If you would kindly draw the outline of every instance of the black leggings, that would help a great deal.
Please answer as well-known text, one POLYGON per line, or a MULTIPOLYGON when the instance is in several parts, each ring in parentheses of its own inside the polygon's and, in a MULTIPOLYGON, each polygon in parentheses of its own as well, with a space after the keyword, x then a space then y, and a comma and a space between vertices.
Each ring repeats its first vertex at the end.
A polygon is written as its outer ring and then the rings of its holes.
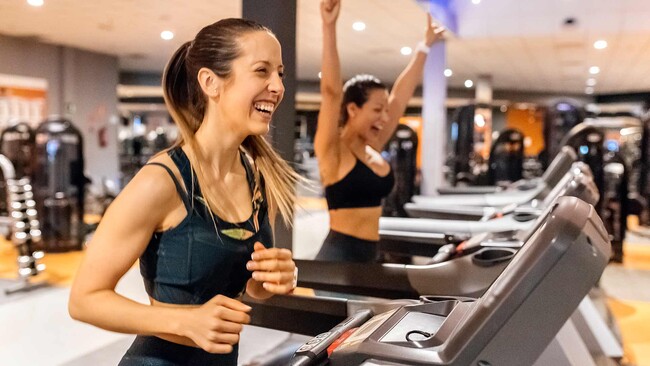
POLYGON ((315 259, 323 261, 344 262, 372 263, 377 261, 377 241, 364 240, 342 233, 330 230, 320 250, 315 259))
POLYGON ((192 366, 205 365, 236 366, 238 355, 238 344, 234 345, 233 350, 230 354, 211 354, 199 348, 186 346, 170 342, 154 336, 137 336, 131 346, 123 357, 118 366, 192 366))

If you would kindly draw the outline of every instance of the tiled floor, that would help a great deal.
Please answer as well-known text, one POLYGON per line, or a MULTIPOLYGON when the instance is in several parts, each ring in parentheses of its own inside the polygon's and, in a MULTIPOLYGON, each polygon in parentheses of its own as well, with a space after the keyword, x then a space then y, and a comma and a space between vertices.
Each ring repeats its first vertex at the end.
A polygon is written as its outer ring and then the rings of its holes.
MULTIPOLYGON (((132 336, 113 333, 71 320, 67 313, 68 285, 74 271, 62 266, 62 262, 77 263, 82 253, 67 254, 46 256, 49 280, 62 285, 38 290, 7 299, 0 297, 0 366, 48 366, 52 365, 73 366, 102 366, 115 365, 130 343, 132 336)), ((650 293, 650 262, 644 256, 650 252, 650 239, 632 236, 626 248, 626 265, 611 265, 606 270, 601 283, 602 287, 610 296, 610 307, 619 320, 627 354, 626 359, 629 365, 650 365, 650 293)), ((327 214, 318 201, 309 201, 302 205, 306 209, 297 215, 294 231, 294 253, 297 258, 310 258, 314 256, 327 232, 327 214)), ((287 335, 273 330, 250 327, 242 335, 240 363, 245 365, 253 356, 267 352, 283 342, 287 335)), ((127 273, 118 286, 119 292, 136 300, 146 302, 146 297, 136 268, 127 273)), ((6 277, 11 271, 13 256, 6 246, 0 246, 0 276, 6 277)), ((0 282, 0 287, 6 286, 8 281, 0 282)))
POLYGON ((625 247, 625 259, 623 264, 611 264, 606 268, 601 281, 601 286, 609 297, 608 304, 618 323, 623 339, 625 353, 626 357, 624 361, 630 365, 650 365, 650 238, 628 232, 625 247))

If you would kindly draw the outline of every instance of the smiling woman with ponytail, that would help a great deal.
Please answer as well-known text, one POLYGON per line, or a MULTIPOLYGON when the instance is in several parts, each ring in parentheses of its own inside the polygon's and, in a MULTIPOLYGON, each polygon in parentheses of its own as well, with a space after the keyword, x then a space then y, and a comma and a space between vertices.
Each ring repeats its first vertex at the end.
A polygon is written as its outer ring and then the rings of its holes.
POLYGON ((249 307, 238 300, 245 290, 252 297, 262 298, 291 292, 295 287, 297 271, 290 250, 274 248, 272 226, 277 213, 287 225, 292 221, 296 183, 300 178, 265 140, 274 111, 283 98, 281 46, 268 28, 251 21, 240 19, 224 19, 202 29, 193 40, 185 43, 172 55, 163 76, 164 98, 169 111, 180 131, 180 138, 170 149, 156 156, 135 176, 106 212, 91 242, 72 289, 68 310, 72 317, 108 330, 138 335, 119 365, 236 365, 239 336, 243 325, 249 322, 249 307), (150 305, 142 305, 115 293, 115 285, 138 258, 150 305))

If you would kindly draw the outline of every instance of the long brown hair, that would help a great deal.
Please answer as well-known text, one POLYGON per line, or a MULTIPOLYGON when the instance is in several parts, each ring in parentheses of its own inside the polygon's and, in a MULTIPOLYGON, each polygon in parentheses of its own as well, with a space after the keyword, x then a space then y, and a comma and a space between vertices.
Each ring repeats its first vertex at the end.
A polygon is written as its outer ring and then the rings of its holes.
MULTIPOLYGON (((232 63, 241 53, 239 38, 248 33, 258 31, 265 31, 273 35, 269 29, 253 21, 234 18, 228 18, 204 27, 196 36, 194 40, 183 44, 174 54, 167 65, 163 77, 163 87, 165 103, 180 132, 180 136, 174 147, 187 144, 193 156, 189 157, 196 174, 200 188, 206 187, 207 178, 199 162, 203 160, 194 135, 203 121, 206 107, 206 98, 201 89, 196 77, 202 67, 208 68, 220 77, 225 78, 230 76, 232 69, 232 63)), ((266 196, 269 202, 269 209, 272 216, 279 211, 286 225, 291 225, 295 198, 295 186, 302 178, 281 158, 264 137, 250 135, 243 141, 242 147, 252 158, 255 166, 264 178, 266 196)), ((208 206, 215 201, 205 196, 208 206)), ((209 190, 201 189, 204 195, 208 194, 209 190)), ((210 209, 216 211, 211 205, 210 209)))

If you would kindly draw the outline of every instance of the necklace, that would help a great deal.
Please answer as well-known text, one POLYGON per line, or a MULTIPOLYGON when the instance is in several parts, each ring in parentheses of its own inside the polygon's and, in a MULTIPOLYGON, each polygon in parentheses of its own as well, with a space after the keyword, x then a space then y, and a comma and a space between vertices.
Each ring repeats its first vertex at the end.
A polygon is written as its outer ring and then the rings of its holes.
MULTIPOLYGON (((204 205, 210 216, 216 234, 219 236, 223 234, 233 239, 240 240, 244 240, 248 239, 254 235, 254 232, 240 226, 240 223, 232 223, 235 227, 231 228, 227 228, 219 230, 216 221, 215 216, 202 191, 200 196, 195 196, 194 191, 194 169, 191 167, 191 179, 192 183, 191 192, 191 196, 195 198, 204 205)), ((259 174, 256 170, 254 177, 255 184, 252 194, 252 199, 253 211, 251 216, 253 220, 253 225, 255 232, 259 231, 259 223, 258 216, 263 198, 259 188, 257 176, 259 174)), ((194 200, 192 200, 192 210, 194 210, 194 200)), ((244 224, 250 220, 250 218, 243 223, 244 224)))

